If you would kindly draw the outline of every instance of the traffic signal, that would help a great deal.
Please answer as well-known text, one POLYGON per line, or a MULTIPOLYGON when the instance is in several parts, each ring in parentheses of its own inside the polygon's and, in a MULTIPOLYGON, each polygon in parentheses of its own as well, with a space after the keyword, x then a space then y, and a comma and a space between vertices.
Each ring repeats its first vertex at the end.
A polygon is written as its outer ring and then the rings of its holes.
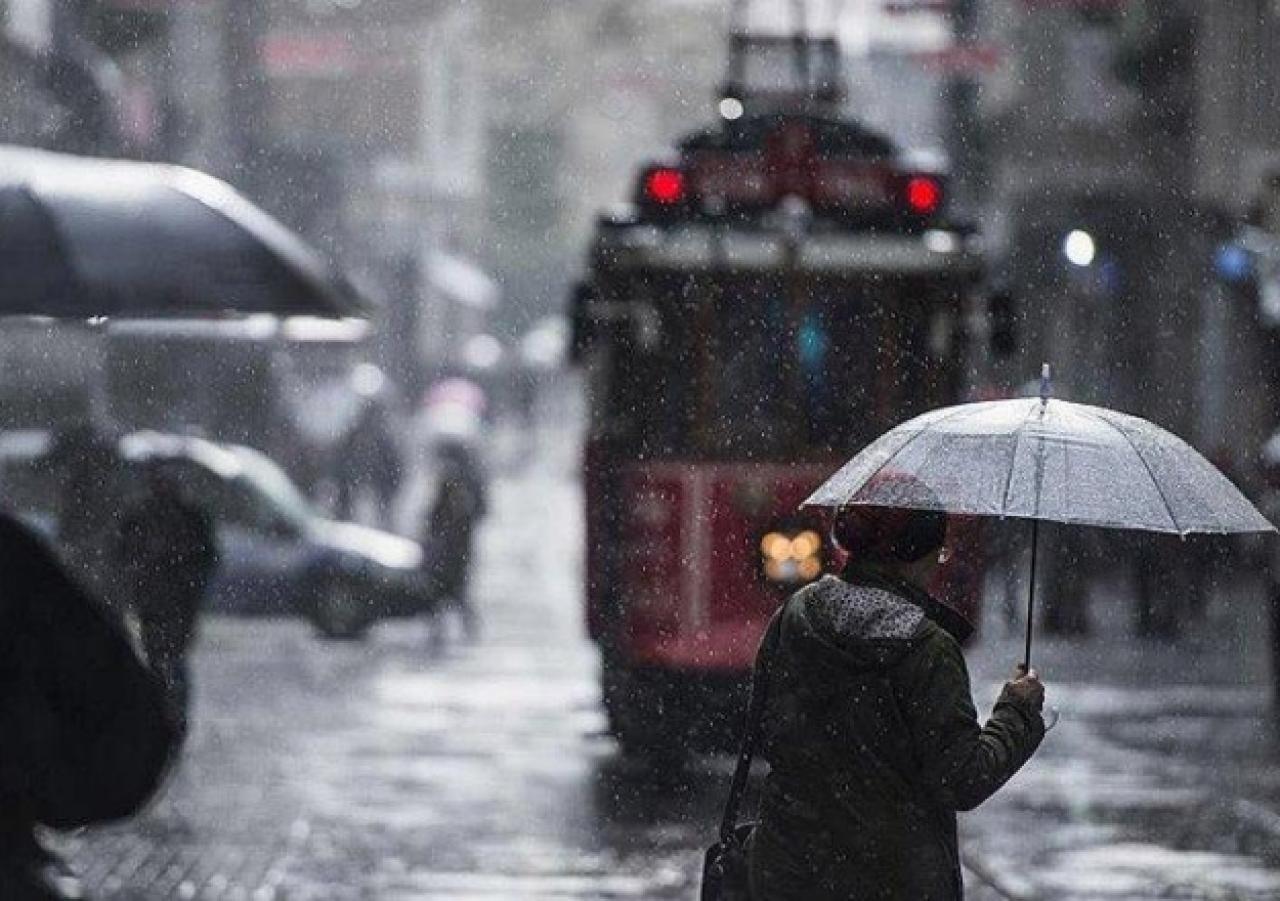
POLYGON ((1115 58, 1114 70, 1118 79, 1138 89, 1145 96, 1148 118, 1158 132, 1170 137, 1183 137, 1190 133, 1194 122, 1195 108, 1194 76, 1197 33, 1194 17, 1183 11, 1162 7, 1129 18, 1115 58))
POLYGON ((990 350, 998 358, 1008 358, 1016 352, 1019 342, 1018 315, 1018 303, 1013 291, 1006 287, 1000 287, 992 292, 988 298, 990 322, 990 350))
POLYGON ((168 25, 168 4, 143 0, 93 0, 85 4, 83 25, 86 36, 97 46, 112 56, 124 56, 158 43, 166 37, 168 25))
POLYGON ((1140 88, 1151 87, 1191 73, 1193 69, 1195 49, 1195 24, 1190 16, 1173 14, 1164 16, 1140 29, 1135 29, 1124 37, 1117 58, 1117 76, 1140 88))
POLYGON ((1076 18, 1083 23, 1092 27, 1114 27, 1120 23, 1124 15, 1125 8, 1128 4, 1123 0, 1084 0, 1077 3, 1074 10, 1076 18))

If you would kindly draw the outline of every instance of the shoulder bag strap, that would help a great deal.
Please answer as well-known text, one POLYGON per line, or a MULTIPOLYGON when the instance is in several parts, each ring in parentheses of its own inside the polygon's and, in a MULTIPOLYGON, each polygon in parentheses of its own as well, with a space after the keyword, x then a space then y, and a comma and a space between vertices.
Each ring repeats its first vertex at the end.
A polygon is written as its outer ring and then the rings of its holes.
POLYGON ((733 841, 742 799, 746 788, 751 765, 760 733, 763 714, 766 703, 773 662, 779 639, 781 617, 790 600, 773 615, 761 644, 753 674, 753 680, 746 720, 736 767, 721 821, 720 836, 722 843, 729 843, 733 841))

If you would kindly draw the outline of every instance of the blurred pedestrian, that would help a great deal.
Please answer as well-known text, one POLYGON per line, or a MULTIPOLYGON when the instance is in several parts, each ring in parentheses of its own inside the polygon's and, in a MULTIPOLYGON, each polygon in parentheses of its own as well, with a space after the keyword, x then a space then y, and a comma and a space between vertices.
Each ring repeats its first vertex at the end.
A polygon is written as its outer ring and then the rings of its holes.
POLYGON ((200 607, 218 561, 217 537, 211 517, 183 491, 180 475, 164 463, 153 461, 147 465, 145 494, 123 516, 116 555, 122 574, 122 582, 137 616, 142 647, 148 664, 163 684, 171 712, 181 731, 185 733, 190 695, 188 657, 195 638, 200 607))
POLYGON ((1134 631, 1140 637, 1164 640, 1174 640, 1180 637, 1188 620, 1192 618, 1194 610, 1204 607, 1209 592, 1211 572, 1206 554, 1212 547, 1211 543, 1198 536, 1193 544, 1188 537, 1165 535, 1122 536, 1133 547, 1129 554, 1134 566, 1134 631))
POLYGON ((392 434, 386 410, 376 399, 366 401, 355 421, 336 448, 337 513, 339 517, 380 527, 388 521, 402 479, 402 463, 400 451, 392 434))
MULTIPOLYGON (((1280 714, 1280 542, 1270 541, 1263 549, 1264 572, 1263 589, 1269 613, 1272 684, 1272 704, 1280 714)), ((1265 445, 1261 456, 1262 470, 1265 486, 1259 500, 1259 507, 1272 523, 1280 522, 1280 433, 1276 433, 1265 445)), ((1277 727, 1280 731, 1280 717, 1276 717, 1277 727)))
POLYGON ((960 645, 971 628, 963 618, 924 591, 945 558, 946 515, 939 512, 853 506, 838 512, 832 536, 851 557, 840 577, 828 576, 794 594, 769 629, 756 666, 769 672, 766 704, 761 725, 762 754, 771 763, 749 862, 753 896, 761 901, 820 901, 824 899, 960 899, 963 894, 955 812, 975 808, 995 792, 1028 760, 1043 739, 1043 687, 1035 672, 1019 672, 1005 686, 985 727, 978 723, 960 645))
POLYGON ((433 640, 442 641, 444 624, 442 615, 451 610, 459 613, 466 636, 471 639, 478 637, 479 617, 470 599, 470 584, 474 547, 474 535, 480 521, 487 511, 487 492, 483 473, 475 448, 461 441, 445 441, 437 449, 438 472, 435 493, 429 508, 422 543, 427 550, 425 561, 438 604, 433 640))
MULTIPOLYGON (((1114 554, 1115 543, 1099 546, 1093 531, 1058 523, 1046 523, 1039 526, 1040 534, 1038 561, 1037 599, 1041 608, 1040 625, 1045 634, 1082 637, 1091 634, 1092 626, 1088 601, 1091 579, 1106 571, 1106 553, 1114 554)), ((1107 536, 1115 541, 1134 540, 1129 536, 1107 536)), ((1139 551, 1149 536, 1142 536, 1142 541, 1134 542, 1139 551)))
POLYGON ((161 687, 140 661, 117 623, 61 566, 48 546, 17 521, 0 515, 0 761, 0 897, 8 901, 43 901, 84 897, 75 875, 40 840, 36 827, 73 828, 124 818, 136 812, 159 786, 176 746, 176 729, 166 713, 161 687))

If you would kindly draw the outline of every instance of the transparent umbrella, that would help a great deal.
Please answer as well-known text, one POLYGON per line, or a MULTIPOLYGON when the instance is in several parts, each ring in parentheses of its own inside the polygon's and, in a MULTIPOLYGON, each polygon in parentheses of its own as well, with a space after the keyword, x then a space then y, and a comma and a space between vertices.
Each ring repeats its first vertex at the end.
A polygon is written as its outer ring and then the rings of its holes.
POLYGON ((1181 534, 1275 532, 1274 528, 1221 472, 1182 439, 1143 419, 1107 409, 1051 399, 1046 364, 1040 397, 960 405, 931 411, 894 428, 867 447, 817 489, 803 505, 836 508, 851 504, 937 510, 950 513, 1031 520, 1032 524, 1031 587, 1029 592, 1025 665, 1029 668, 1039 521, 1181 534), (876 478, 891 473, 907 474, 910 479, 876 478))

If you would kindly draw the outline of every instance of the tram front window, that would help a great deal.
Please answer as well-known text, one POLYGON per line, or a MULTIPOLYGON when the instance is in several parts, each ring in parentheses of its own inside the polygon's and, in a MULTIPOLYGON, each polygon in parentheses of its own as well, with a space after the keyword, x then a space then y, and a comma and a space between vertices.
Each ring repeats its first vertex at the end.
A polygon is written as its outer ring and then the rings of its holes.
POLYGON ((919 295, 881 283, 816 282, 799 286, 768 278, 685 284, 681 290, 665 293, 673 301, 652 307, 656 332, 644 348, 633 337, 615 346, 614 391, 610 405, 630 446, 641 456, 755 460, 791 459, 808 454, 851 451, 869 438, 885 405, 910 401, 912 394, 920 395, 933 352, 929 346, 930 316, 919 295))

